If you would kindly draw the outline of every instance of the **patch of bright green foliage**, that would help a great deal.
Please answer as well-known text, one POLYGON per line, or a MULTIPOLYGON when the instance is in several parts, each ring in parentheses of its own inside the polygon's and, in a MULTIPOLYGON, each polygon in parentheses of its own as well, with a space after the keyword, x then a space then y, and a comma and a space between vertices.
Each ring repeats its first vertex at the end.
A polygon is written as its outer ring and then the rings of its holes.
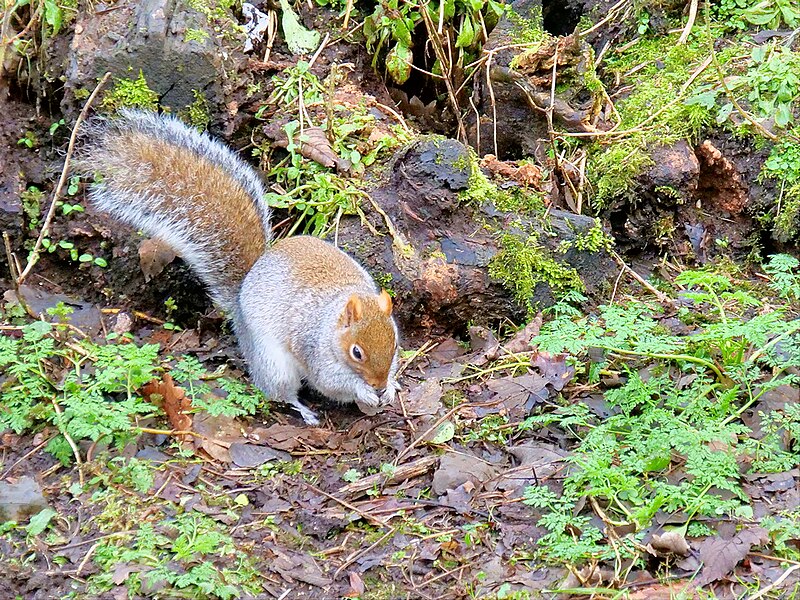
MULTIPOLYGON (((569 354, 581 381, 596 385, 604 368, 622 372, 623 385, 605 390, 606 418, 600 418, 588 405, 573 401, 553 411, 529 417, 520 428, 559 427, 578 444, 567 460, 570 465, 561 492, 543 485, 527 488, 524 502, 542 511, 538 524, 549 531, 538 543, 541 559, 569 564, 639 557, 637 546, 657 513, 685 514, 684 535, 695 517, 753 519, 753 510, 743 486, 742 464, 748 473, 779 473, 793 469, 800 461, 800 406, 790 403, 781 409, 759 411, 761 434, 755 435, 742 419, 747 410, 759 410, 759 401, 780 386, 798 386, 799 377, 791 372, 800 367, 800 322, 792 306, 800 291, 800 262, 789 256, 774 256, 764 268, 771 278, 767 300, 763 289, 748 289, 729 275, 706 270, 683 272, 675 281, 685 289, 677 316, 694 327, 692 335, 677 335, 658 322, 662 306, 638 300, 602 307, 596 316, 582 316, 565 306, 531 343, 543 352, 569 354), (610 521, 632 525, 635 531, 610 544, 588 516, 576 513, 577 504, 586 497, 600 506, 610 521)), ((796 559, 797 551, 785 543, 798 523, 796 513, 787 520, 776 516, 769 524, 775 553, 796 559)))
POLYGON ((149 88, 142 71, 140 69, 138 78, 134 80, 125 78, 115 78, 115 86, 104 95, 101 105, 104 109, 110 112, 115 112, 122 108, 138 108, 148 110, 156 110, 158 107, 158 102, 159 98, 156 92, 149 88))
MULTIPOLYGON (((136 345, 126 338, 109 339, 103 344, 79 336, 64 322, 72 309, 62 305, 48 311, 56 318, 56 322, 36 321, 24 325, 19 339, 0 334, 0 369, 6 374, 0 390, 0 430, 9 429, 17 433, 35 432, 51 426, 61 433, 52 438, 45 449, 66 465, 73 460, 73 451, 64 436, 65 432, 75 442, 104 440, 119 448, 138 434, 137 420, 157 413, 155 406, 142 398, 139 391, 143 385, 159 377, 162 370, 158 344, 136 345)), ((261 393, 237 381, 222 378, 215 381, 226 397, 213 394, 208 384, 200 380, 207 374, 195 358, 183 357, 172 371, 177 382, 187 385, 187 394, 194 406, 214 414, 237 416, 265 409, 261 393)))
POLYGON ((777 182, 779 191, 778 198, 777 213, 774 218, 774 232, 777 240, 785 242, 797 235, 800 224, 800 143, 786 139, 773 146, 771 152, 762 169, 760 176, 762 180, 773 180, 777 182))
POLYGON ((269 102, 280 106, 287 113, 295 117, 283 127, 288 140, 288 155, 270 168, 268 173, 287 193, 267 193, 266 200, 271 206, 290 209, 297 217, 289 235, 299 230, 322 237, 333 229, 341 215, 362 214, 361 203, 368 198, 363 181, 358 178, 384 154, 410 140, 405 130, 397 128, 376 142, 365 140, 365 135, 377 122, 366 105, 347 107, 334 102, 333 93, 341 74, 334 68, 326 80, 322 81, 310 71, 308 62, 300 61, 274 78, 275 86, 269 102), (343 175, 303 155, 300 151, 301 144, 309 143, 309 138, 301 128, 301 118, 299 103, 301 92, 306 113, 314 106, 326 106, 326 118, 319 126, 326 134, 332 153, 350 163, 350 176, 343 175))
POLYGON ((536 235, 530 235, 526 240, 512 233, 501 234, 499 245, 501 249, 493 258, 489 266, 489 276, 498 280, 508 289, 520 303, 528 305, 533 310, 532 300, 537 283, 546 283, 551 287, 554 293, 584 290, 584 285, 575 269, 564 265, 556 261, 548 250, 541 245, 536 235))
POLYGON ((262 591, 257 570, 251 557, 237 549, 233 540, 222 525, 208 517, 194 513, 185 513, 157 524, 145 522, 125 540, 111 539, 99 543, 93 558, 102 571, 90 579, 88 589, 93 593, 104 593, 115 587, 114 578, 115 567, 123 563, 138 567, 128 577, 124 584, 132 595, 138 595, 165 585, 178 597, 195 598, 218 598, 224 600, 241 597, 243 591, 254 595, 262 591), (231 564, 225 567, 218 565, 221 561, 231 564))

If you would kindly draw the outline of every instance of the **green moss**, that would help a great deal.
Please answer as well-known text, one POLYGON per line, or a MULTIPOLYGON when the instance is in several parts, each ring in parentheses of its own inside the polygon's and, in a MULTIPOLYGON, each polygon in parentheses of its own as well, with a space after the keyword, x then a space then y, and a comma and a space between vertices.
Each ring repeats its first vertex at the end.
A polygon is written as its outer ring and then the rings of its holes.
POLYGON ((141 69, 136 80, 121 78, 116 78, 114 87, 106 93, 101 104, 103 108, 109 111, 114 112, 122 108, 140 108, 150 110, 156 110, 158 107, 158 94, 149 87, 141 69))
MULTIPOLYGON (((681 140, 696 141, 704 127, 711 123, 717 111, 714 105, 700 100, 699 93, 716 82, 717 76, 713 68, 706 68, 683 94, 684 100, 676 102, 676 98, 692 74, 708 56, 708 40, 706 30, 697 30, 687 45, 676 45, 677 34, 654 37, 645 37, 618 55, 611 54, 606 60, 607 70, 622 76, 631 89, 630 95, 614 103, 621 118, 617 130, 630 132, 611 144, 599 141, 590 146, 587 173, 595 193, 592 203, 597 208, 603 208, 616 199, 628 199, 635 188, 636 180, 652 163, 648 152, 654 145, 669 145, 681 140)), ((718 58, 723 65, 732 58, 739 49, 733 47, 719 53, 718 58)), ((586 72, 585 77, 591 79, 591 72, 586 72)), ((588 80, 587 86, 596 84, 588 80)))
POLYGON ((565 252, 571 248, 586 252, 595 253, 602 251, 610 252, 614 244, 614 238, 605 232, 602 226, 600 219, 596 217, 594 226, 588 230, 584 232, 577 233, 574 239, 570 241, 564 241, 560 246, 560 251, 565 252))
POLYGON ((181 116, 190 124, 197 129, 202 131, 206 129, 211 120, 209 104, 203 93, 197 90, 192 90, 195 100, 193 103, 186 107, 181 116))
POLYGON ((608 206, 614 199, 627 198, 633 190, 637 177, 643 173, 646 168, 654 164, 642 140, 625 140, 606 148, 596 147, 590 155, 587 170, 595 192, 593 203, 595 207, 600 208, 608 206))
POLYGON ((532 7, 530 11, 532 15, 528 18, 523 17, 514 11, 510 5, 506 5, 506 15, 512 26, 510 33, 511 38, 514 43, 532 43, 539 42, 549 36, 543 29, 543 21, 540 7, 532 7))
POLYGON ((193 41, 199 43, 204 43, 208 40, 210 36, 205 30, 193 28, 187 28, 184 35, 184 42, 189 42, 193 41))
POLYGON ((554 292, 584 291, 584 285, 575 269, 563 265, 557 262, 544 247, 539 244, 536 236, 532 235, 523 240, 512 234, 505 233, 500 238, 500 250, 489 265, 489 275, 499 281, 512 292, 516 300, 527 305, 533 310, 532 300, 536 286, 540 283, 547 283, 554 292))
MULTIPOLYGON (((471 149, 469 157, 462 160, 468 160, 471 170, 467 189, 459 192, 459 198, 462 203, 479 205, 485 202, 489 202, 500 211, 522 214, 534 214, 543 212, 545 208, 543 194, 518 187, 511 190, 501 190, 481 170, 477 156, 471 149)), ((454 164, 458 168, 463 168, 467 165, 459 166, 454 164)))

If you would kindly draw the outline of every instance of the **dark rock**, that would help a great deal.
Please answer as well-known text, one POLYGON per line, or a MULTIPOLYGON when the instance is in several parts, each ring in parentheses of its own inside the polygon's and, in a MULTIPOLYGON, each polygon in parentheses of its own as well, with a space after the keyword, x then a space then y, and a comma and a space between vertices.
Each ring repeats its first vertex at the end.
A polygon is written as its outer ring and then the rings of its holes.
MULTIPOLYGON (((606 286, 614 266, 606 251, 593 253, 570 248, 565 254, 556 251, 562 241, 572 240, 596 225, 594 219, 557 210, 549 211, 546 221, 536 215, 524 216, 498 210, 488 198, 483 202, 463 199, 457 193, 468 188, 473 162, 466 147, 453 140, 423 140, 400 152, 393 162, 392 174, 384 184, 373 192, 373 199, 386 213, 396 234, 377 237, 364 228, 359 219, 342 220, 339 237, 343 248, 354 256, 381 282, 396 293, 395 311, 405 338, 412 339, 441 334, 467 334, 467 324, 493 325, 505 320, 520 322, 527 316, 528 306, 514 299, 508 289, 488 275, 490 264, 499 251, 499 234, 508 232, 525 239, 534 232, 542 249, 558 262, 576 268, 591 295, 606 286)), ((556 299, 548 283, 539 282, 529 302, 543 306, 551 305, 556 299)), ((375 216, 372 224, 379 229, 386 229, 386 221, 375 216)))
POLYGON ((700 170, 700 165, 696 154, 686 141, 681 140, 670 146, 657 146, 649 153, 654 164, 641 178, 643 185, 650 193, 658 194, 659 189, 670 188, 674 193, 673 199, 681 198, 686 199, 697 189, 700 170))
POLYGON ((216 113, 221 113, 231 81, 229 73, 237 73, 237 64, 243 57, 239 51, 240 41, 237 37, 229 42, 224 34, 220 35, 206 16, 192 9, 187 3, 168 0, 147 0, 95 11, 80 11, 76 22, 65 86, 65 101, 67 112, 79 110, 82 100, 75 107, 75 93, 78 89, 91 90, 100 76, 107 71, 120 78, 136 78, 141 70, 151 89, 158 93, 160 104, 176 111, 194 103, 196 92, 202 92, 216 113), (190 37, 188 32, 199 32, 190 37))
POLYGON ((23 476, 15 483, 0 481, 0 522, 11 521, 19 522, 39 512, 48 506, 38 483, 31 477, 23 476))

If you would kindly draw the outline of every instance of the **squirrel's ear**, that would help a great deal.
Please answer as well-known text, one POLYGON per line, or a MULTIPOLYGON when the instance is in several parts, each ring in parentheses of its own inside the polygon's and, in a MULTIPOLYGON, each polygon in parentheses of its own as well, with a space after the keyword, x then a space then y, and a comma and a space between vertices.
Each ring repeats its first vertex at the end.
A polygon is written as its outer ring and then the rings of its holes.
POLYGON ((392 308, 392 301, 391 297, 386 290, 382 290, 378 298, 378 306, 381 311, 387 316, 391 314, 392 308))
POLYGON ((349 327, 354 323, 360 320, 362 316, 363 310, 362 302, 358 295, 355 294, 350 296, 345 307, 344 312, 342 316, 342 320, 345 327, 349 327))

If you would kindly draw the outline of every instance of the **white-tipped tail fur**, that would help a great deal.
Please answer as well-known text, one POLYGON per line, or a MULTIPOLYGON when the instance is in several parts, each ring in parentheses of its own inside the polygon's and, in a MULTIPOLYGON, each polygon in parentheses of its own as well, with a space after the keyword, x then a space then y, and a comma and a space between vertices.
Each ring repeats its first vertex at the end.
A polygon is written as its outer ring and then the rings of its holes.
POLYGON ((229 312, 233 307, 238 289, 245 275, 265 250, 271 239, 270 211, 264 200, 264 188, 256 172, 225 145, 183 123, 175 117, 140 110, 123 110, 115 118, 95 117, 82 128, 82 141, 76 159, 77 168, 87 177, 98 173, 101 178, 91 189, 91 200, 97 207, 167 243, 187 262, 204 282, 215 301, 229 312))

